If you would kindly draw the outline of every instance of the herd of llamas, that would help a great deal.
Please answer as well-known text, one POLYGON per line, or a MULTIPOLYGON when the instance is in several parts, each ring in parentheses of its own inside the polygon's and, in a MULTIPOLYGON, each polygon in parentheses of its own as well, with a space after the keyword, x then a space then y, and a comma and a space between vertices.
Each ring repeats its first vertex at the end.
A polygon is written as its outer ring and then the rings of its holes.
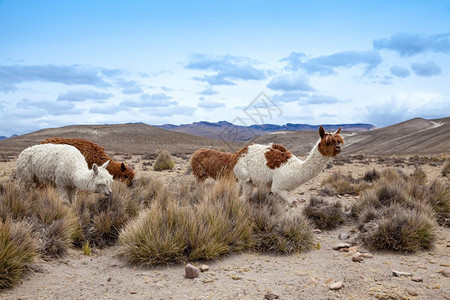
MULTIPOLYGON (((190 160, 190 166, 194 175, 198 182, 202 182, 208 178, 218 179, 225 176, 234 176, 243 201, 248 200, 251 196, 253 188, 268 187, 271 193, 278 195, 289 205, 295 204, 295 198, 290 192, 319 174, 324 168, 330 159, 340 153, 341 145, 345 142, 340 134, 341 128, 333 133, 327 133, 321 125, 319 131, 319 139, 305 160, 300 160, 282 145, 274 144, 265 145, 253 144, 247 146, 234 153, 226 153, 211 149, 200 149, 193 154, 190 160)), ((51 138, 43 141, 22 151, 17 160, 17 177, 20 186, 27 190, 36 187, 39 183, 55 185, 60 199, 65 203, 70 204, 75 201, 78 189, 106 195, 111 195, 111 186, 113 179, 121 180, 131 186, 135 175, 134 170, 123 163, 115 161, 107 154, 103 148, 89 141, 81 139, 57 138, 51 138)))

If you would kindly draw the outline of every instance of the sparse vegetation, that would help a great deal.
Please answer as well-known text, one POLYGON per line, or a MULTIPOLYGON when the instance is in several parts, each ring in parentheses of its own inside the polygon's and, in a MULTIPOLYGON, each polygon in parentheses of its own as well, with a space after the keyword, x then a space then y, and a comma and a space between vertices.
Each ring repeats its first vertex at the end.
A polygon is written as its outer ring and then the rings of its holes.
POLYGON ((168 151, 166 150, 160 150, 158 154, 155 161, 153 168, 156 171, 168 170, 173 169, 174 165, 175 167, 175 162, 168 151))
POLYGON ((288 254, 297 253, 314 248, 313 227, 309 221, 304 217, 300 215, 291 215, 285 212, 284 202, 276 201, 276 199, 271 199, 264 194, 258 193, 255 203, 252 203, 254 224, 254 232, 253 237, 255 241, 255 249, 259 251, 281 253, 288 254))
POLYGON ((341 225, 346 221, 346 216, 342 209, 342 204, 338 201, 334 203, 327 203, 324 199, 315 197, 311 197, 308 204, 303 211, 303 213, 317 228, 322 229, 332 229, 336 228, 341 225))
POLYGON ((449 173, 450 175, 450 160, 447 160, 444 165, 441 173, 444 177, 448 176, 449 173))
POLYGON ((323 194, 329 195, 333 195, 340 194, 338 195, 349 194, 357 194, 361 191, 366 189, 371 186, 366 182, 360 180, 354 179, 352 175, 344 175, 341 173, 335 171, 328 177, 323 180, 321 184, 323 188, 322 189, 323 194))
POLYGON ((18 284, 22 275, 29 267, 36 255, 36 250, 35 241, 30 234, 30 225, 24 222, 7 222, 5 223, 0 221, 0 289, 9 288, 18 284))
POLYGON ((92 246, 102 247, 114 244, 117 240, 120 229, 129 221, 137 215, 140 209, 139 199, 134 196, 129 188, 123 183, 115 181, 112 186, 112 194, 106 198, 101 196, 87 195, 78 199, 74 209, 79 217, 79 221, 81 226, 81 234, 75 238, 74 243, 81 247, 87 240, 92 246))

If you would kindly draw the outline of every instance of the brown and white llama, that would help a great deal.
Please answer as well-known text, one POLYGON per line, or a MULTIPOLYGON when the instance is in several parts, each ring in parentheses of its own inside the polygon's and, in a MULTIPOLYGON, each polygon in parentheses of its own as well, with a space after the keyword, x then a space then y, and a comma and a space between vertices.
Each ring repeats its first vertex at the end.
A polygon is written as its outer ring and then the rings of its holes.
POLYGON ((56 137, 52 138, 49 138, 41 142, 41 144, 65 144, 73 146, 81 152, 85 159, 90 169, 94 163, 98 165, 103 165, 107 161, 111 161, 107 166, 108 172, 112 175, 114 179, 120 180, 128 184, 128 186, 131 186, 135 175, 134 170, 130 167, 122 163, 115 161, 105 152, 104 148, 90 141, 82 139, 76 138, 67 138, 56 137))
POLYGON ((238 187, 242 192, 242 197, 247 201, 251 196, 253 187, 269 187, 271 192, 278 195, 287 202, 288 205, 292 205, 296 198, 290 192, 319 174, 324 168, 330 159, 340 153, 341 149, 341 145, 344 141, 340 134, 341 128, 333 133, 327 133, 321 125, 319 131, 320 138, 309 154, 306 160, 301 160, 294 155, 281 145, 274 144, 264 145, 254 144, 247 147, 246 153, 241 156, 234 167, 234 173, 238 180, 238 187))
POLYGON ((196 151, 191 157, 190 161, 190 165, 194 175, 198 182, 202 182, 209 178, 218 179, 222 177, 229 176, 234 176, 233 169, 236 164, 238 159, 242 155, 247 152, 247 147, 244 147, 237 152, 233 153, 222 152, 217 150, 211 149, 207 149, 203 148, 196 151))

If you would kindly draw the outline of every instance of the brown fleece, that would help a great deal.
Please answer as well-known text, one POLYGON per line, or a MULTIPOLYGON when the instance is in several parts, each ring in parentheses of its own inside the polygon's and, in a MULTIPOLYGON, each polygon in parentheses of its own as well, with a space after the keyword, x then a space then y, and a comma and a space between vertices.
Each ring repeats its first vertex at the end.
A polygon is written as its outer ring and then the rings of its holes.
POLYGON ((333 157, 337 155, 340 151, 340 145, 344 143, 343 137, 339 134, 340 130, 340 128, 337 133, 333 134, 327 133, 326 134, 324 130, 320 131, 321 141, 319 142, 318 149, 321 154, 325 156, 333 157))
POLYGON ((114 179, 118 179, 127 183, 130 186, 135 175, 134 170, 130 167, 122 163, 113 160, 105 151, 103 147, 97 145, 90 141, 82 139, 74 138, 61 138, 55 137, 53 138, 49 138, 41 142, 41 144, 46 144, 50 143, 55 144, 64 144, 71 145, 77 148, 82 154, 84 156, 89 168, 95 163, 100 166, 110 159, 110 162, 107 167, 107 169, 114 179))
POLYGON ((267 160, 266 164, 270 169, 274 169, 279 167, 284 163, 291 157, 292 157, 292 153, 285 148, 284 146, 277 144, 272 144, 270 149, 269 150, 265 152, 266 162, 267 160))
POLYGON ((200 149, 195 152, 191 157, 190 163, 193 173, 196 178, 198 182, 202 182, 208 178, 218 179, 219 178, 227 175, 231 175, 236 164, 240 156, 248 152, 248 145, 235 153, 228 153, 215 150, 211 149, 200 149))

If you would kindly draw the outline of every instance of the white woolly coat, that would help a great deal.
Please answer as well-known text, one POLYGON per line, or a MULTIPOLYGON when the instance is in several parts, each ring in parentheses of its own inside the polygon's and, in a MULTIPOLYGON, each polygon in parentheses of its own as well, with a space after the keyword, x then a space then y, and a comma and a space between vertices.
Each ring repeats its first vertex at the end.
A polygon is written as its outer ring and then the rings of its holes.
POLYGON ((311 151, 307 159, 303 161, 292 155, 285 163, 281 164, 279 168, 272 169, 267 166, 267 161, 264 153, 270 150, 271 145, 264 145, 256 144, 248 146, 248 152, 240 157, 234 169, 234 173, 240 182, 247 182, 259 187, 266 186, 270 188, 272 192, 285 191, 291 191, 320 173, 326 165, 330 158, 322 155, 318 150, 318 142, 311 151))
POLYGON ((64 200, 72 201, 73 194, 78 189, 87 190, 93 192, 109 194, 111 191, 112 177, 106 169, 106 164, 101 167, 96 166, 90 171, 84 157, 79 150, 69 145, 43 144, 29 147, 22 151, 17 160, 17 175, 19 183, 27 188, 34 186, 40 183, 57 185, 58 191, 63 193, 62 198, 69 198, 64 200), (95 173, 94 169, 98 170, 95 173))

